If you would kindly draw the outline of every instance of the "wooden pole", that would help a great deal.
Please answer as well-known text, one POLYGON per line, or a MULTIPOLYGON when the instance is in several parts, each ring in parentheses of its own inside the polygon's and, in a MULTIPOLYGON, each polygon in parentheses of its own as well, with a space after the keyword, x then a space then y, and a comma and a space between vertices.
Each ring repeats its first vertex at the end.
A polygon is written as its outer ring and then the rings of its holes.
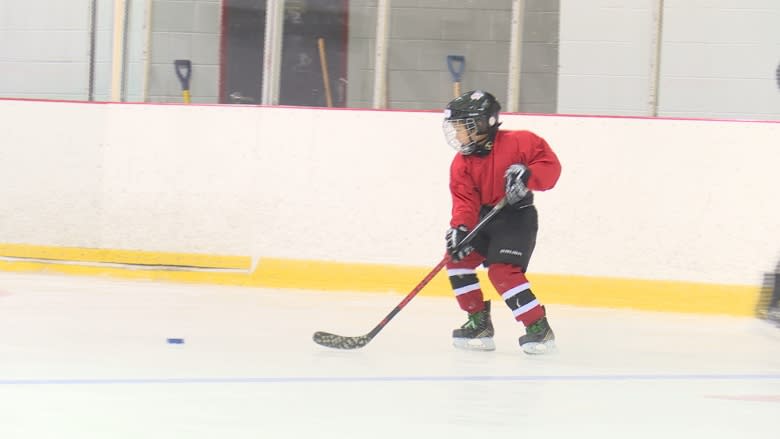
POLYGON ((322 76, 326 97, 326 101, 328 108, 333 106, 327 62, 325 48, 325 43, 323 38, 318 38, 318 46, 321 66, 322 72, 322 76))

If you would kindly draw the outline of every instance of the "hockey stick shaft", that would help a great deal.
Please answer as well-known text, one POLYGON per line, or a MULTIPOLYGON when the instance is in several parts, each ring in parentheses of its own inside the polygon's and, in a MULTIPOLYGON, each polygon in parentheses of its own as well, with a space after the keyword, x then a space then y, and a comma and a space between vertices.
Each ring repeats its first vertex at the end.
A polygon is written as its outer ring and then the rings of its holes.
MULTIPOLYGON (((422 290, 446 265, 450 258, 449 256, 445 256, 418 284, 368 335, 373 338, 382 328, 422 290)), ((505 206, 507 200, 503 199, 474 227, 457 247, 461 248, 469 244, 489 221, 505 206)))
POLYGON ((372 338, 383 329, 386 324, 391 320, 438 274, 446 265, 450 257, 445 256, 418 284, 380 323, 369 332, 368 337, 372 338))
MULTIPOLYGON (((360 348, 366 345, 443 269, 446 265, 450 258, 448 254, 414 287, 394 309, 367 334, 363 336, 353 337, 349 337, 341 336, 324 332, 316 332, 313 336, 313 340, 318 344, 329 347, 341 349, 353 349, 360 348)), ((506 204, 506 199, 502 198, 499 202, 467 235, 459 244, 459 248, 469 244, 476 236, 500 211, 506 204)))
POLYGON ((313 338, 314 342, 323 346, 340 349, 354 349, 361 348, 367 344, 416 296, 446 265, 450 256, 445 256, 392 311, 379 322, 368 334, 361 336, 342 336, 326 332, 318 331, 314 333, 313 338))

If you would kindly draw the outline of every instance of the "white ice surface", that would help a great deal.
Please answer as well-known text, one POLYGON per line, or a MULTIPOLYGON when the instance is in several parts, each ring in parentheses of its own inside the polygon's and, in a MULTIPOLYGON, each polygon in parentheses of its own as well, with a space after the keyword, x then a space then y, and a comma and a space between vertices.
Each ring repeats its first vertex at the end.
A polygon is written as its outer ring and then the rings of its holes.
POLYGON ((333 351, 312 343, 311 334, 319 329, 345 335, 364 335, 401 301, 402 296, 390 294, 336 293, 175 284, 26 274, 0 273, 0 438, 230 438, 620 438, 780 438, 780 330, 755 319, 639 312, 547 305, 560 351, 556 356, 532 357, 523 354, 515 342, 522 329, 495 297, 496 352, 464 352, 451 348, 450 331, 465 320, 454 299, 417 296, 368 346, 356 351, 333 351), (183 345, 167 344, 166 338, 185 338, 183 345))

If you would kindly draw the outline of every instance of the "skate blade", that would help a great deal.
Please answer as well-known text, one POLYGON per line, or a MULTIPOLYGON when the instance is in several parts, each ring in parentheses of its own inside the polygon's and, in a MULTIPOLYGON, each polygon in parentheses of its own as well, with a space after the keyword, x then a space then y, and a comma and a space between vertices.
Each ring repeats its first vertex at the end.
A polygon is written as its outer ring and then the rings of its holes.
POLYGON ((469 338, 453 338, 453 346, 459 349, 469 350, 486 351, 491 351, 495 350, 495 345, 493 339, 488 337, 484 337, 482 338, 471 339, 469 338))
POLYGON ((552 354, 557 352, 557 347, 554 340, 549 340, 543 343, 533 342, 527 343, 522 345, 521 347, 526 354, 533 355, 541 355, 552 354))

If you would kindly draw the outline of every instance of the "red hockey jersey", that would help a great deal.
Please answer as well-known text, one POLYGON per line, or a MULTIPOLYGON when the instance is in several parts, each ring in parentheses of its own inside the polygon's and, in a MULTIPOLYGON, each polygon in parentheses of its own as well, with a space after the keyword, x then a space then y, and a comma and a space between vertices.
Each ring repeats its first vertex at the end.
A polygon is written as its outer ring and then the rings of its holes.
POLYGON ((462 224, 471 229, 478 223, 480 208, 485 205, 494 206, 505 194, 504 173, 509 166, 516 163, 522 163, 532 171, 528 184, 528 189, 540 191, 551 189, 556 183, 561 173, 561 165, 556 155, 544 139, 529 131, 498 131, 491 152, 485 156, 457 154, 452 162, 450 170, 450 189, 452 196, 452 214, 450 223, 453 228, 462 224))

